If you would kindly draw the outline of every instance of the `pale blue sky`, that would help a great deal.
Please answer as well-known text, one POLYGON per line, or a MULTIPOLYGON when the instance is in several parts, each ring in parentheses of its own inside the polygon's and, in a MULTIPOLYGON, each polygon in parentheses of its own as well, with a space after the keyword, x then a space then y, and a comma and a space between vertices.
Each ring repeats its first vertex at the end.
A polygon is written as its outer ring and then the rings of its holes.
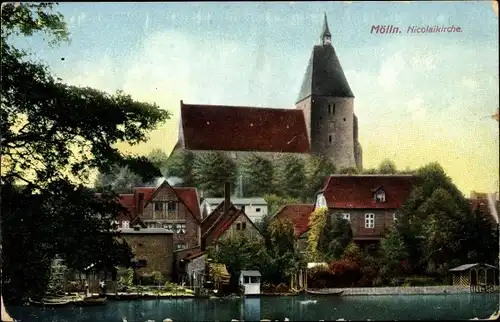
POLYGON ((391 2, 205 3, 60 3, 59 8, 68 21, 72 43, 52 50, 37 38, 21 39, 17 44, 32 48, 38 57, 48 63, 56 75, 71 83, 90 86, 110 91, 122 89, 139 99, 153 101, 173 113, 173 119, 160 130, 153 133, 149 143, 131 150, 143 152, 159 147, 169 152, 176 140, 179 102, 252 106, 293 107, 313 45, 318 43, 324 11, 327 12, 332 41, 355 96, 355 110, 360 122, 360 140, 364 150, 364 167, 375 166, 385 158, 393 159, 399 168, 414 167, 438 160, 467 195, 470 190, 498 191, 498 124, 489 117, 498 107, 498 20, 490 1, 472 2, 415 2, 391 2), (373 24, 398 26, 406 30, 411 25, 453 25, 462 27, 463 33, 374 35, 369 32, 373 24))

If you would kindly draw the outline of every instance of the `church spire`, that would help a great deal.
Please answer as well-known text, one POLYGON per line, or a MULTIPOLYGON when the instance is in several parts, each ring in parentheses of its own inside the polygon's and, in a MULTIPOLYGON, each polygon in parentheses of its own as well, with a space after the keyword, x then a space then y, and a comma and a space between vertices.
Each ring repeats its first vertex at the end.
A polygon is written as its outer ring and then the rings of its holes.
POLYGON ((326 11, 324 14, 324 22, 322 31, 321 36, 321 43, 323 46, 332 44, 331 43, 331 33, 330 33, 328 25, 326 11))

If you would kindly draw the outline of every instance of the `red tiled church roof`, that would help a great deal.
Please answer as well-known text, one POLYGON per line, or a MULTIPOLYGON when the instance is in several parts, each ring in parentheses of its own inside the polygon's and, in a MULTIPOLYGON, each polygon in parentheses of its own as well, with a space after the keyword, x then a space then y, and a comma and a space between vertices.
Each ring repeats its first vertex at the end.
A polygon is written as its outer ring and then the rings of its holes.
POLYGON ((346 208, 373 209, 377 208, 384 209, 399 209, 408 197, 413 181, 413 176, 409 175, 335 175, 330 176, 322 191, 329 208, 346 208), (386 202, 377 203, 373 197, 374 189, 384 189, 386 202))
POLYGON ((207 105, 189 105, 181 102, 181 135, 180 140, 184 148, 191 150, 253 151, 272 152, 309 153, 310 149, 305 120, 302 110, 298 109, 288 109, 207 105))
POLYGON ((290 204, 282 207, 276 214, 274 218, 279 219, 287 219, 293 224, 294 228, 295 235, 298 237, 309 229, 309 218, 314 209, 314 205, 304 204, 290 204))

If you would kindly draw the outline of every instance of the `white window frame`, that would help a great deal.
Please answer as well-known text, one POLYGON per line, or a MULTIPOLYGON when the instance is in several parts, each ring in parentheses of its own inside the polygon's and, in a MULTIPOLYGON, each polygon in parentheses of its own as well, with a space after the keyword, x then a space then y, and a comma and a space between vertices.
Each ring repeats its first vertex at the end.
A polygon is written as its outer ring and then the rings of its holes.
POLYGON ((373 213, 366 213, 365 216, 365 228, 371 229, 375 228, 375 214, 373 213))
POLYGON ((341 218, 347 220, 347 221, 351 222, 350 213, 341 213, 341 218))
POLYGON ((122 227, 123 229, 127 229, 130 228, 130 222, 126 220, 127 221, 122 221, 122 227))
POLYGON ((186 232, 186 224, 182 223, 183 224, 176 224, 175 229, 177 234, 185 234, 186 232))

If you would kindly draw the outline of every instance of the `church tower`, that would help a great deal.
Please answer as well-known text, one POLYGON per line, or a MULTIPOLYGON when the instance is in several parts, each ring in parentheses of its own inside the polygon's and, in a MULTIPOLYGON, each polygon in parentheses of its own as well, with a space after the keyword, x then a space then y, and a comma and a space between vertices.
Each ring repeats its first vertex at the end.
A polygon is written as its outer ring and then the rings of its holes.
POLYGON ((299 95, 295 107, 302 109, 304 113, 312 154, 331 159, 338 169, 352 167, 362 168, 361 148, 358 142, 358 120, 354 113, 354 97, 343 71, 335 50, 331 42, 331 37, 325 12, 323 27, 320 37, 320 44, 314 46, 305 74, 299 95))

